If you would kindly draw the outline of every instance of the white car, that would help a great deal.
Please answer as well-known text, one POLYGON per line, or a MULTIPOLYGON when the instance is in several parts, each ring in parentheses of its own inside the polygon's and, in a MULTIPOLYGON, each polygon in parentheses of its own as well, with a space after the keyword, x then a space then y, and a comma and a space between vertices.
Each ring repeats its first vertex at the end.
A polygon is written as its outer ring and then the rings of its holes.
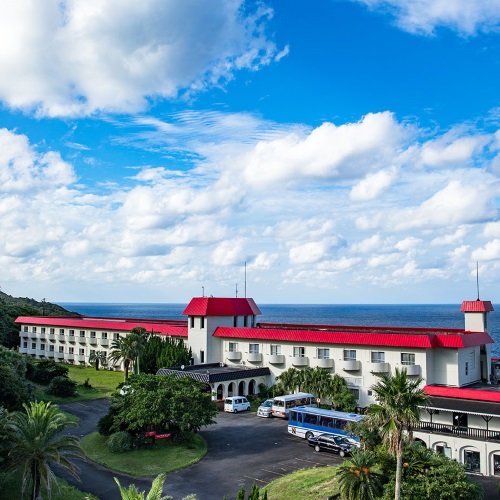
POLYGON ((231 412, 236 413, 240 411, 246 411, 250 409, 250 403, 245 397, 239 396, 229 397, 225 399, 224 408, 224 412, 231 412))
POLYGON ((272 417, 272 405, 274 400, 272 399, 268 399, 262 403, 259 407, 257 411, 257 416, 261 417, 268 418, 272 417))

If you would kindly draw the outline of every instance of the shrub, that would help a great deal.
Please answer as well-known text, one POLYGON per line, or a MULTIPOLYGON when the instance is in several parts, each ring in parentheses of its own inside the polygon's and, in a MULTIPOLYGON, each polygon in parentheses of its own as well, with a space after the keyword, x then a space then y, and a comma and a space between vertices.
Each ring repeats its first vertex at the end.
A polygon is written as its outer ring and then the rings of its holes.
POLYGON ((33 382, 43 385, 47 385, 56 377, 67 377, 69 371, 67 367, 57 364, 51 360, 41 360, 39 361, 34 361, 28 362, 26 377, 33 382))
POLYGON ((101 418, 98 422, 97 427, 98 433, 104 436, 109 436, 113 433, 111 429, 113 425, 113 421, 114 417, 112 413, 110 412, 109 412, 101 418))
POLYGON ((109 451, 116 453, 123 453, 132 450, 132 438, 128 433, 124 431, 120 431, 113 434, 109 437, 106 444, 109 451))
POLYGON ((64 376, 57 376, 52 379, 45 392, 47 394, 60 397, 68 397, 76 395, 76 389, 77 383, 64 376))

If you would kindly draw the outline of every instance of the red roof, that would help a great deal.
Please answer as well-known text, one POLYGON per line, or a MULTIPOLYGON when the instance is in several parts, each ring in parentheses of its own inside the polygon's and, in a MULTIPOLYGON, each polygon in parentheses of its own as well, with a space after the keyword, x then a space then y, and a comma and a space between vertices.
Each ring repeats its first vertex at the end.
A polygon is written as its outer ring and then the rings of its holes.
POLYGON ((463 312, 490 312, 494 311, 491 301, 486 301, 477 300, 473 301, 463 301, 460 311, 463 312))
POLYGON ((430 396, 439 396, 460 399, 466 399, 482 401, 500 402, 500 392, 493 391, 462 388, 454 388, 438 386, 424 386, 424 392, 430 396))
POLYGON ((192 299, 182 314, 190 316, 235 316, 260 315, 261 311, 255 303, 253 299, 249 298, 227 298, 205 297, 198 297, 192 299))
POLYGON ((425 349, 442 347, 449 348, 461 348, 493 343, 493 339, 486 332, 476 333, 470 333, 466 332, 449 334, 431 333, 419 333, 420 329, 410 330, 406 329, 405 333, 383 333, 378 329, 372 333, 368 332, 348 331, 346 326, 344 331, 327 331, 319 329, 294 329, 217 327, 213 335, 217 337, 298 342, 313 343, 359 345, 390 346, 397 347, 412 347, 425 349))
POLYGON ((187 337, 188 332, 187 325, 174 324, 165 322, 153 323, 149 320, 142 322, 138 319, 134 321, 90 319, 66 318, 48 317, 20 316, 15 321, 16 323, 40 326, 53 326, 79 329, 80 328, 116 331, 130 331, 136 327, 145 328, 148 332, 153 331, 163 335, 187 337))

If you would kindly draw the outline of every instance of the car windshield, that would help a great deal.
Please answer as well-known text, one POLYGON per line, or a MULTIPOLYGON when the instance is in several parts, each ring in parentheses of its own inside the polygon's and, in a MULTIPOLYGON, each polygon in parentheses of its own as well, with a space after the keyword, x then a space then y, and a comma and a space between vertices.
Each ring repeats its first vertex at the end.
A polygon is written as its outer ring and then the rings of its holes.
POLYGON ((273 401, 274 400, 267 400, 261 404, 261 406, 267 408, 272 407, 273 401))
POLYGON ((337 444, 341 444, 350 445, 350 443, 346 438, 342 437, 336 437, 335 440, 337 444))

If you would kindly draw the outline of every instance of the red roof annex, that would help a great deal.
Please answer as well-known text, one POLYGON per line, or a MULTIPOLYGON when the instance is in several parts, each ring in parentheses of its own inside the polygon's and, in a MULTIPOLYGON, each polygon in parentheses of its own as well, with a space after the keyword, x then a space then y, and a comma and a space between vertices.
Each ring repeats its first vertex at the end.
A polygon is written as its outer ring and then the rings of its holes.
POLYGON ((493 343, 493 339, 486 332, 476 333, 455 333, 451 334, 431 333, 412 333, 408 329, 403 333, 383 333, 378 329, 374 333, 353 331, 329 331, 314 329, 306 330, 281 328, 283 329, 218 327, 212 335, 219 337, 296 342, 353 345, 367 345, 397 347, 410 347, 426 349, 442 347, 447 348, 461 348, 493 343))
POLYGON ((194 297, 190 302, 182 314, 192 316, 237 316, 260 315, 261 311, 252 298, 229 298, 207 297, 194 297))
POLYGON ((424 392, 430 396, 438 396, 459 399, 463 399, 483 401, 500 402, 500 393, 493 391, 459 388, 455 388, 439 386, 424 386, 424 392))
POLYGON ((188 333, 187 325, 183 326, 175 324, 143 322, 139 320, 135 322, 127 321, 114 321, 94 319, 63 318, 51 317, 31 317, 19 316, 14 323, 27 324, 31 324, 39 326, 52 326, 72 328, 78 329, 81 328, 114 331, 130 331, 136 327, 145 328, 148 332, 153 331, 163 335, 174 336, 187 337, 188 333))
POLYGON ((474 301, 463 301, 460 311, 463 312, 490 312, 494 311, 491 301, 482 301, 478 299, 474 301))

